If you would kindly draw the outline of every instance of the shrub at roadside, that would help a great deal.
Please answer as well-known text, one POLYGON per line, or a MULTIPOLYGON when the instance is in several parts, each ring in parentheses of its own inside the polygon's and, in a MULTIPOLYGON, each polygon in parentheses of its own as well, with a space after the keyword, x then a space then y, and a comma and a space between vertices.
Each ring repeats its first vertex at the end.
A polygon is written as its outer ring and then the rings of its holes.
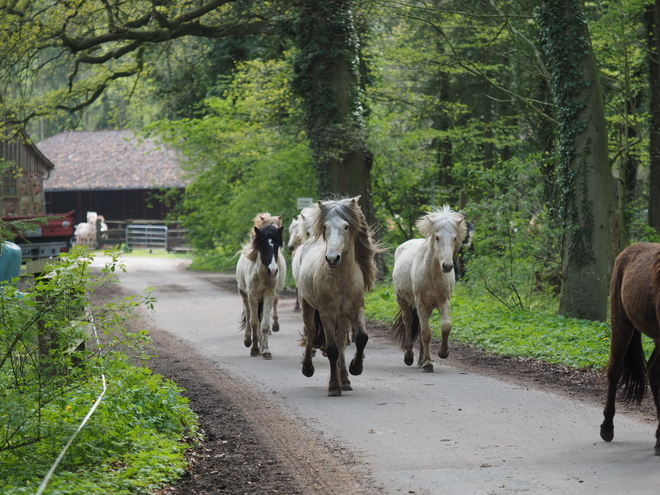
POLYGON ((116 271, 124 269, 115 256, 97 278, 88 271, 93 255, 81 249, 76 250, 49 267, 33 286, 21 293, 10 283, 0 288, 0 494, 35 493, 53 463, 102 393, 104 378, 107 389, 95 412, 77 435, 52 476, 45 492, 51 494, 88 494, 95 493, 132 494, 147 493, 156 486, 174 481, 182 475, 185 467, 184 452, 188 445, 185 441, 196 435, 196 417, 180 394, 181 388, 144 368, 132 366, 131 359, 145 357, 146 334, 127 332, 125 323, 141 304, 152 308, 154 298, 134 296, 90 305, 100 284, 117 282, 116 271))

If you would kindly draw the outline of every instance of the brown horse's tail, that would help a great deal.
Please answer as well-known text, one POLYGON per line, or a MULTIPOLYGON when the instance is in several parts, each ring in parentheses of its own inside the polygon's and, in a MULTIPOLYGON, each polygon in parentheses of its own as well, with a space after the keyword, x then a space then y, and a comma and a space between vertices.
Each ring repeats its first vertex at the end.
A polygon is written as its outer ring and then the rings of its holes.
MULTIPOLYGON (((404 349, 405 333, 405 325, 404 325, 401 311, 399 311, 391 328, 390 333, 395 341, 398 342, 402 349, 404 349)), ((411 337, 413 344, 416 340, 420 331, 420 323, 418 314, 415 308, 411 308, 413 317, 411 328, 411 337)))
POLYGON ((625 354, 623 362, 623 369, 620 381, 622 388, 622 399, 629 402, 640 404, 645 395, 647 383, 647 368, 641 340, 641 333, 635 329, 632 337, 625 354))

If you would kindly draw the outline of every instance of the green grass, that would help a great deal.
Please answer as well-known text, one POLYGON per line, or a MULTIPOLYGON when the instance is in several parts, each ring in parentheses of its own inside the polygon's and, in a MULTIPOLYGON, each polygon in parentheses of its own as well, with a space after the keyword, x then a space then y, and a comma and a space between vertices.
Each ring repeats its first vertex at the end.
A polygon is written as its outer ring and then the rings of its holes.
MULTIPOLYGON (((458 283, 451 300, 452 341, 481 346, 485 352, 503 355, 522 356, 577 368, 603 369, 606 365, 609 355, 609 324, 559 316, 548 310, 520 311, 508 311, 487 295, 477 294, 458 283)), ((366 318, 391 324, 398 310, 392 284, 382 284, 366 296, 366 318)), ((435 337, 440 337, 440 319, 436 310, 430 323, 435 337)))

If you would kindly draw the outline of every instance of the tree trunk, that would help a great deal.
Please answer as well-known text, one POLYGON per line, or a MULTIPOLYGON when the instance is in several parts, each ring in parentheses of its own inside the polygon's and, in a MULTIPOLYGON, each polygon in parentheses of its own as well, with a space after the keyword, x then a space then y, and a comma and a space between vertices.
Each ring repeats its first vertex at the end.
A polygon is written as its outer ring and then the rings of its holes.
POLYGON ((648 221, 650 226, 660 233, 660 62, 659 58, 660 29, 659 25, 660 17, 660 0, 656 0, 653 4, 648 5, 644 14, 644 18, 647 30, 647 37, 650 97, 650 123, 649 127, 650 155, 650 175, 648 221))
POLYGON ((295 28, 295 39, 299 51, 294 66, 293 88, 303 99, 305 114, 305 126, 315 161, 320 192, 323 196, 338 195, 361 195, 360 203, 369 223, 373 224, 375 220, 371 201, 370 176, 372 156, 366 144, 366 128, 364 122, 365 106, 362 99, 358 58, 358 46, 352 9, 354 0, 309 0, 300 2, 299 14, 295 28))
POLYGON ((565 231, 562 263, 563 275, 559 313, 566 316, 603 321, 607 319, 607 302, 611 259, 610 216, 613 200, 613 186, 608 157, 607 132, 603 100, 593 51, 584 14, 577 0, 550 0, 543 2, 537 13, 545 56, 551 76, 552 90, 557 107, 560 158, 559 182, 561 217, 565 231))

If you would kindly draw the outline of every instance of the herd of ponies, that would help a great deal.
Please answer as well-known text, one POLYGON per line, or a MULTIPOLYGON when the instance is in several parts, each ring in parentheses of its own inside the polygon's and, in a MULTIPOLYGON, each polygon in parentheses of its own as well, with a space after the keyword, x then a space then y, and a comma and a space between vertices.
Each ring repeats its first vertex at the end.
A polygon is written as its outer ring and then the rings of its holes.
MULTIPOLYGON (((328 396, 339 396, 353 389, 348 375, 360 375, 363 370, 364 350, 368 340, 364 310, 364 298, 375 282, 377 274, 375 256, 385 248, 376 241, 359 205, 357 197, 325 200, 305 209, 291 222, 287 247, 292 253, 292 272, 297 292, 296 309, 302 311, 304 356, 302 362, 302 373, 309 378, 314 374, 313 356, 318 348, 327 357, 330 367, 328 396), (350 340, 355 344, 355 354, 347 367, 344 354, 350 340)), ((656 436, 655 455, 660 455, 660 251, 660 244, 637 243, 624 250, 616 260, 611 283, 611 347, 607 373, 608 383, 604 417, 600 430, 601 438, 609 443, 614 437, 613 421, 617 388, 621 386, 623 399, 640 403, 649 383, 659 420, 656 436), (642 333, 655 341, 655 348, 647 361, 640 341, 642 333)), ((430 351, 432 334, 429 322, 433 310, 437 309, 441 317, 441 346, 438 354, 442 359, 449 355, 448 338, 451 332, 450 297, 455 285, 454 263, 468 230, 465 216, 446 205, 431 210, 417 220, 416 225, 422 237, 406 241, 396 248, 392 278, 400 311, 390 331, 404 352, 404 363, 409 366, 414 362, 413 346, 419 342, 418 365, 424 372, 434 372, 430 351)), ((277 319, 277 296, 284 286, 287 268, 284 256, 283 217, 260 212, 254 219, 250 242, 241 250, 236 269, 238 289, 243 301, 244 344, 251 349, 250 355, 272 359, 267 340, 270 334, 279 330, 277 319)))

